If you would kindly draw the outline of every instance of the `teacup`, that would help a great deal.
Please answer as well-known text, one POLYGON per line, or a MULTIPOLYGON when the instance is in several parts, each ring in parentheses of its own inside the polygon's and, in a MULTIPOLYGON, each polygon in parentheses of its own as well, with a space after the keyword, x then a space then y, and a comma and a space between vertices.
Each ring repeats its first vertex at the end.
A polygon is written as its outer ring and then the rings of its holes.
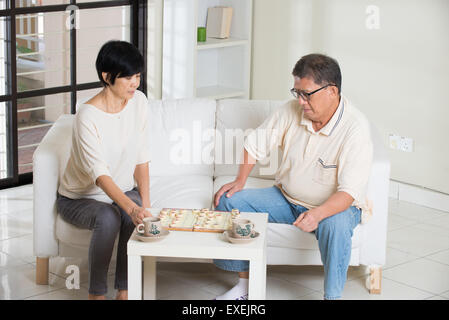
POLYGON ((232 227, 231 232, 233 237, 238 238, 250 238, 253 233, 255 232, 254 227, 254 223, 247 219, 234 219, 232 223, 232 227))
POLYGON ((152 237, 160 235, 162 231, 162 227, 161 223, 160 218, 154 217, 148 217, 143 219, 143 223, 138 225, 136 229, 138 233, 143 234, 143 235, 148 237, 152 237))

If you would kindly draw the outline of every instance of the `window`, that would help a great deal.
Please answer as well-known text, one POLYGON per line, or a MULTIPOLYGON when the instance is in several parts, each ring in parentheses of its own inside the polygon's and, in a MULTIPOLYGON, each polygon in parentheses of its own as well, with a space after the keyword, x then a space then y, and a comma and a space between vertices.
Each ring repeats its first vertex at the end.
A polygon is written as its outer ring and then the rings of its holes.
MULTIPOLYGON (((137 46, 146 59, 146 0, 140 0, 14 0, 0 0, 0 184, 0 188, 10 187, 32 182, 32 158, 34 151, 53 124, 62 114, 75 113, 77 100, 85 99, 92 96, 102 88, 95 71, 95 59, 100 48, 107 40, 116 39, 128 41, 137 46)), ((144 72, 140 89, 146 94, 146 81, 144 72)))

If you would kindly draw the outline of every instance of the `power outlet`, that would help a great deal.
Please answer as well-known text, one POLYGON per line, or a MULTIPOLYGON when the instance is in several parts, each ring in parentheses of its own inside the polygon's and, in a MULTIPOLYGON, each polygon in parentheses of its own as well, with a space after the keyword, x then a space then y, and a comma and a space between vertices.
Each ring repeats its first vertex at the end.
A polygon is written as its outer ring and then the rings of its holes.
POLYGON ((400 150, 406 152, 412 152, 413 150, 413 139, 405 137, 401 137, 399 147, 400 150))
POLYGON ((389 145, 391 149, 400 150, 400 151, 409 152, 413 152, 414 147, 413 146, 413 139, 393 134, 389 134, 389 145))
POLYGON ((400 136, 392 134, 390 134, 389 137, 389 145, 391 149, 399 149, 400 143, 400 136))

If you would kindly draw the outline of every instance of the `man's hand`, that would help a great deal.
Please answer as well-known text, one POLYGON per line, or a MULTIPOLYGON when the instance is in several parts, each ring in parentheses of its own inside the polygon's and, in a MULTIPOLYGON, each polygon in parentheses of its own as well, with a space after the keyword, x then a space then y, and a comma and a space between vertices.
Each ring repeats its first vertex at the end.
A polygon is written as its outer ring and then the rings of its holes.
POLYGON ((293 224, 294 225, 300 229, 305 232, 311 232, 317 229, 319 223, 322 219, 321 218, 322 214, 319 208, 313 208, 301 214, 293 224))
POLYGON ((220 199, 223 194, 227 192, 227 193, 226 197, 230 198, 235 193, 242 190, 245 184, 238 180, 236 180, 230 183, 229 183, 222 186, 215 195, 214 202, 215 207, 217 207, 219 203, 220 199))
POLYGON ((150 212, 146 210, 142 207, 136 206, 136 208, 135 206, 130 214, 130 216, 133 222, 136 226, 142 223, 143 223, 143 219, 147 217, 151 217, 152 216, 150 212))

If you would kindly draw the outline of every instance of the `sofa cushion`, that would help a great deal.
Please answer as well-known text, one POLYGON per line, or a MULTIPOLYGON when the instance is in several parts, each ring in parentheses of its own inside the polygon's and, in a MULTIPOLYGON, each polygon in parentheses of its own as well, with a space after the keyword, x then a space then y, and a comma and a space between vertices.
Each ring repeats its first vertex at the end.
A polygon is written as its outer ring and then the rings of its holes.
POLYGON ((150 196, 152 207, 159 208, 169 207, 172 208, 188 208, 192 209, 197 208, 211 208, 212 204, 213 188, 213 182, 212 177, 202 176, 180 176, 152 177, 150 179, 150 196))
MULTIPOLYGON (((287 101, 252 100, 236 99, 224 99, 217 101, 216 127, 217 131, 215 142, 215 177, 222 176, 237 175, 239 164, 242 159, 244 137, 248 135, 251 130, 256 128, 277 108, 287 101)), ((262 161, 258 162, 251 172, 250 176, 260 178, 273 179, 282 155, 281 150, 273 150, 269 158, 262 161)))
MULTIPOLYGON (((267 233, 267 247, 273 247, 299 249, 319 250, 317 241, 314 234, 305 232, 292 225, 273 223, 269 223, 267 233)), ((245 189, 250 188, 267 188, 274 185, 274 180, 270 180, 251 177, 248 177, 245 187, 245 189)), ((236 176, 224 176, 220 177, 217 177, 214 182, 214 195, 221 187, 221 186, 234 180, 236 176)), ((359 244, 361 224, 355 228, 352 240, 352 248, 358 247, 359 244)))
POLYGON ((148 139, 150 149, 151 163, 150 176, 173 176, 200 175, 213 176, 214 168, 214 154, 215 120, 216 102, 212 99, 182 99, 178 100, 149 100, 149 116, 148 123, 150 127, 148 139))
POLYGON ((56 236, 58 240, 73 247, 77 247, 82 248, 89 247, 91 237, 93 232, 88 229, 82 229, 71 224, 62 219, 60 214, 57 214, 56 221, 56 236))
MULTIPOLYGON (((245 185, 245 189, 252 188, 268 188, 273 186, 275 182, 274 180, 270 179, 264 179, 252 177, 248 177, 248 178, 245 185)), ((235 180, 235 176, 219 176, 221 177, 216 177, 214 180, 214 195, 223 185, 233 181, 235 180)))

